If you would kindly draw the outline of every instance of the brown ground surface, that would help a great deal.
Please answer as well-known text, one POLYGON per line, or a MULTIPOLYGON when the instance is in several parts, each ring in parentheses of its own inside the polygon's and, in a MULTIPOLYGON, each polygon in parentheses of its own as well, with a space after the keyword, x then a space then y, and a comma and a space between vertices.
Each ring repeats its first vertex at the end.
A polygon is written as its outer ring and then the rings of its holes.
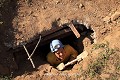
MULTIPOLYGON (((59 71, 54 68, 47 63, 41 56, 34 56, 33 59, 37 68, 36 69, 32 69, 32 67, 29 61, 28 60, 16 61, 19 62, 18 67, 17 66, 13 56, 13 52, 10 51, 11 48, 20 45, 21 42, 33 40, 35 36, 43 31, 45 31, 55 27, 53 23, 59 19, 60 19, 59 24, 60 25, 66 23, 70 20, 77 20, 82 23, 86 25, 87 24, 89 24, 94 31, 94 43, 100 43, 106 41, 107 41, 111 44, 108 45, 112 48, 117 48, 118 50, 118 54, 120 54, 119 49, 120 51, 120 41, 119 43, 120 37, 120 0, 98 0, 100 1, 92 0, 17 0, 19 1, 14 1, 9 4, 10 6, 5 9, 1 9, 2 17, 1 19, 3 22, 0 27, 0 73, 5 74, 14 71, 13 75, 15 80, 45 80, 69 80, 67 79, 76 80, 74 79, 82 80, 86 79, 88 80, 92 80, 88 77, 84 76, 81 72, 87 69, 89 64, 92 59, 96 59, 98 57, 99 49, 98 51, 96 50, 92 52, 91 51, 93 44, 91 44, 89 39, 85 38, 83 41, 84 46, 84 50, 88 51, 89 53, 89 57, 84 60, 80 63, 75 64, 71 70, 59 71), (13 70, 17 69, 17 71, 13 70), (95 53, 97 54, 92 54, 95 53)), ((94 80, 109 78, 115 71, 114 67, 112 64, 113 60, 109 60, 111 61, 108 61, 109 67, 106 71, 106 73, 103 73, 98 77, 91 79, 94 80)), ((118 75, 120 75, 120 72, 118 72, 118 75)), ((114 54, 113 57, 115 56, 114 54)))

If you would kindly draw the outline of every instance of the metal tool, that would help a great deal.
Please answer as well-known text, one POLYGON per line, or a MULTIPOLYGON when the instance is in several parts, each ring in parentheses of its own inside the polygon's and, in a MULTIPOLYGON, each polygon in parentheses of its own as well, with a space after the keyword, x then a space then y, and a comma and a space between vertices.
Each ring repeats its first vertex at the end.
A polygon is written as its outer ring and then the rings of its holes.
POLYGON ((62 70, 69 65, 70 65, 77 61, 80 61, 86 57, 87 57, 88 53, 89 52, 85 51, 83 52, 77 56, 77 58, 65 64, 64 63, 60 63, 57 67, 58 70, 62 70))

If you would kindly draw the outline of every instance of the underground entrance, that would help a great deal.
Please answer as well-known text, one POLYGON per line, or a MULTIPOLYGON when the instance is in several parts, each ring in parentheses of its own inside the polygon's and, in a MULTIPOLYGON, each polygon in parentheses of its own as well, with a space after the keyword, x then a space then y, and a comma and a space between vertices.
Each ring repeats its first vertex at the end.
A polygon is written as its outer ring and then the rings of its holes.
MULTIPOLYGON (((37 48, 33 56, 32 57, 34 63, 36 67, 36 68, 43 64, 44 64, 48 63, 46 59, 46 55, 50 52, 50 42, 54 39, 59 39, 64 45, 68 44, 70 45, 78 51, 78 53, 79 53, 83 52, 84 48, 84 46, 82 42, 85 37, 88 37, 91 41, 93 44, 93 40, 91 36, 90 37, 91 33, 94 33, 94 31, 89 27, 83 24, 77 23, 76 22, 74 23, 73 24, 77 30, 79 32, 80 36, 81 37, 77 38, 76 37, 72 31, 67 24, 65 24, 60 27, 55 28, 50 30, 50 31, 46 33, 46 32, 41 33, 41 35, 42 37, 38 47, 37 48)), ((18 70, 17 74, 20 74, 22 70, 23 72, 26 71, 31 71, 36 69, 33 69, 29 60, 27 60, 28 57, 23 47, 18 47, 18 48, 13 51, 15 51, 14 54, 15 60, 17 64, 19 69, 17 69, 21 71, 19 72, 18 70)), ((33 53, 32 52, 35 47, 35 46, 37 43, 39 37, 35 37, 37 38, 33 41, 27 44, 26 43, 26 47, 29 53, 33 53)))

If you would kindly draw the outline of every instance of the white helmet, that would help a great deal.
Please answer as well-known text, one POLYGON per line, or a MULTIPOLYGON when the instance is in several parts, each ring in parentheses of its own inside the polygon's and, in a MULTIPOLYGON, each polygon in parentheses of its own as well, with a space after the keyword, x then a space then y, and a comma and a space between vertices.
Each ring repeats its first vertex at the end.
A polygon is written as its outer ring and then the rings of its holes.
POLYGON ((63 48, 64 46, 60 40, 57 39, 53 40, 50 44, 50 46, 51 52, 55 52, 56 51, 60 48, 63 48))

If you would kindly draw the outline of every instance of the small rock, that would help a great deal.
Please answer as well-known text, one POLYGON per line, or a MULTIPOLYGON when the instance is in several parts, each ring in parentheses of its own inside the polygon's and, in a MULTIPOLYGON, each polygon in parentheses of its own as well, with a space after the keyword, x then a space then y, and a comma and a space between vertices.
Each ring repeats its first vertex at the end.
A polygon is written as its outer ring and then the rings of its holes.
POLYGON ((62 18, 60 21, 61 24, 68 23, 69 23, 69 20, 65 19, 62 18))
POLYGON ((58 72, 59 71, 55 68, 52 68, 51 71, 52 73, 57 74, 58 72))
POLYGON ((19 43, 18 41, 16 45, 19 45, 19 43))
POLYGON ((20 14, 20 17, 25 17, 25 15, 24 14, 20 14))
POLYGON ((83 8, 84 6, 81 2, 79 5, 79 8, 83 8))
POLYGON ((87 22, 83 22, 83 24, 87 27, 85 28, 90 29, 90 24, 87 22))
POLYGON ((42 9, 46 9, 47 7, 46 6, 42 6, 42 9))
POLYGON ((51 72, 51 69, 54 67, 50 66, 48 68, 48 72, 51 72))
POLYGON ((103 21, 107 23, 109 23, 111 21, 109 16, 105 16, 107 17, 103 18, 103 21))
POLYGON ((29 15, 33 14, 33 11, 31 11, 30 10, 29 15))
POLYGON ((56 4, 59 4, 60 2, 61 1, 56 1, 56 4))
POLYGON ((0 24, 3 24, 3 22, 0 22, 0 24))
POLYGON ((111 17, 111 21, 114 21, 120 17, 120 12, 115 12, 111 17))
POLYGON ((34 10, 38 11, 40 9, 37 8, 34 10))

